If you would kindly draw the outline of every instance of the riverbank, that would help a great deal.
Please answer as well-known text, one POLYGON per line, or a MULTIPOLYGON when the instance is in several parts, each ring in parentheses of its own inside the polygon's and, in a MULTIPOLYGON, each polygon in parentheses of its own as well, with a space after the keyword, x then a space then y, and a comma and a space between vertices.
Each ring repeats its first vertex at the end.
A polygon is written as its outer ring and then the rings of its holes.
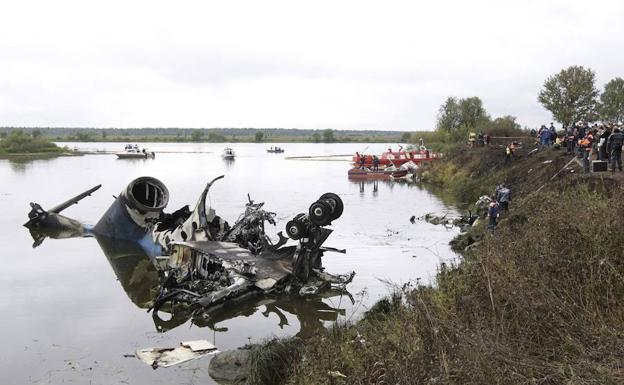
POLYGON ((494 383, 517 384, 614 384, 623 382, 622 361, 624 353, 624 261, 621 257, 624 236, 620 230, 624 209, 624 194, 621 175, 608 173, 582 174, 580 167, 561 151, 551 149, 532 151, 533 147, 518 150, 513 160, 505 162, 504 149, 496 147, 470 149, 459 147, 422 174, 424 180, 450 190, 461 201, 468 203, 483 194, 492 194, 494 186, 503 181, 510 185, 514 194, 511 206, 493 233, 478 227, 468 233, 480 232, 479 241, 467 249, 457 264, 440 266, 435 286, 405 286, 388 299, 380 302, 357 323, 335 326, 303 341, 267 345, 267 351, 278 366, 263 364, 262 348, 252 362, 252 383, 325 384, 485 384, 494 383))

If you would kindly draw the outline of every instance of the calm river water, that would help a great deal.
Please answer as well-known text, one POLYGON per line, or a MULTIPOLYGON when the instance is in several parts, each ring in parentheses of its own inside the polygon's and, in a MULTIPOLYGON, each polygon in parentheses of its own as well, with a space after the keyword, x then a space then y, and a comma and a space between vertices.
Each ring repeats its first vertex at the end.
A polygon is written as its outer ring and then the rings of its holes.
MULTIPOLYGON (((348 161, 285 160, 285 156, 355 153, 367 147, 361 144, 284 144, 286 154, 266 153, 267 144, 232 144, 239 158, 226 164, 220 157, 224 144, 176 144, 146 143, 146 147, 158 153, 154 160, 117 160, 114 155, 91 155, 19 162, 0 160, 0 312, 2 316, 0 360, 0 384, 165 384, 212 383, 207 374, 208 359, 204 358, 174 367, 155 370, 129 355, 139 348, 158 346, 175 346, 185 340, 208 339, 224 350, 276 336, 313 333, 316 327, 356 318, 389 290, 387 282, 401 284, 418 279, 425 281, 432 279, 439 263, 453 257, 447 242, 458 232, 422 222, 411 224, 408 218, 431 212, 455 212, 432 193, 413 184, 380 182, 359 183, 347 179, 348 161), (357 274, 349 289, 355 304, 345 295, 314 301, 280 301, 241 310, 213 324, 181 320, 159 326, 142 305, 146 296, 142 280, 146 279, 144 261, 126 262, 132 266, 112 266, 94 238, 47 240, 33 250, 31 236, 22 225, 26 220, 31 200, 49 208, 101 182, 101 189, 62 214, 94 224, 106 210, 115 196, 134 178, 146 175, 160 179, 170 191, 169 212, 187 204, 193 207, 206 182, 223 173, 226 178, 214 184, 210 194, 212 207, 231 224, 243 212, 248 192, 255 201, 264 201, 268 210, 277 212, 278 227, 268 230, 275 234, 296 214, 304 211, 324 192, 335 192, 342 197, 345 207, 343 216, 332 224, 334 231, 325 245, 347 249, 347 255, 327 253, 323 262, 329 272, 340 273, 355 270, 357 274), (174 151, 210 152, 206 153, 171 153, 174 151)), ((124 144, 106 143, 70 143, 69 147, 94 150, 119 150, 124 144)), ((365 152, 381 153, 388 144, 370 144, 365 152)))

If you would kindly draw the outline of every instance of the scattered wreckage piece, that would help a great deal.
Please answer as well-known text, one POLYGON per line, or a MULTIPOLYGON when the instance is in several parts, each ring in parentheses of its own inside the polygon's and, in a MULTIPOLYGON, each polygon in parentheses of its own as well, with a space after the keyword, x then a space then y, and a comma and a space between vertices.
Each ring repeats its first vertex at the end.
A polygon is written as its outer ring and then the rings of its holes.
POLYGON ((60 204, 46 211, 39 204, 30 202, 31 211, 27 214, 29 219, 24 225, 28 229, 34 241, 33 248, 37 247, 42 244, 46 237, 57 239, 92 236, 91 228, 74 219, 59 214, 67 208, 79 202, 100 188, 101 184, 71 198, 60 204))
MULTIPOLYGON (((432 213, 428 213, 423 216, 419 217, 412 216, 409 221, 414 224, 416 220, 421 220, 436 225, 440 225, 441 224, 447 227, 459 227, 461 231, 465 231, 472 226, 476 226, 479 222, 480 218, 484 218, 487 214, 489 206, 493 202, 493 198, 487 195, 483 195, 474 203, 475 212, 468 211, 468 215, 463 215, 458 217, 448 218, 447 214, 441 215, 437 215, 432 213)), ((511 201, 511 191, 509 187, 503 183, 497 186, 495 196, 496 200, 503 203, 511 201)))
POLYGON ((448 217, 448 213, 440 215, 429 213, 417 218, 413 216, 409 219, 412 224, 417 220, 427 222, 434 225, 443 225, 448 228, 455 227, 459 227, 463 231, 464 231, 475 223, 479 219, 478 215, 468 212, 468 214, 457 217, 448 217))
POLYGON ((154 369, 161 367, 168 367, 213 354, 220 353, 213 344, 206 340, 191 341, 183 342, 177 348, 159 348, 159 347, 140 349, 136 351, 136 357, 145 363, 149 365, 154 369))

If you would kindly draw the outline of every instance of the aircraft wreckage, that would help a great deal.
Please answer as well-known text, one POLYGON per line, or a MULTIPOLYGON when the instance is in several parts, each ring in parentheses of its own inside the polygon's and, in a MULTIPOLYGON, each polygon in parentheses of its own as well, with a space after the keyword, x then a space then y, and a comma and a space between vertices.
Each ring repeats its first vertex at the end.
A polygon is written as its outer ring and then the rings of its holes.
POLYGON ((325 252, 346 252, 322 245, 333 231, 326 227, 341 216, 344 204, 338 195, 331 193, 324 194, 310 206, 308 212, 297 215, 286 224, 287 239, 280 230, 278 242, 273 243, 265 232, 265 222, 275 225, 275 213, 264 210, 264 203, 256 203, 248 197, 245 210, 232 227, 205 203, 212 184, 223 176, 208 182, 192 212, 187 205, 170 214, 165 212, 169 197, 168 189, 160 180, 150 177, 141 177, 134 180, 123 190, 98 222, 93 226, 62 215, 62 211, 90 195, 102 186, 96 186, 47 211, 38 204, 32 202, 26 225, 35 241, 33 247, 39 246, 46 238, 95 237, 103 248, 110 249, 116 247, 139 250, 147 256, 158 272, 160 284, 160 292, 152 303, 155 312, 167 303, 188 305, 206 310, 219 307, 231 301, 245 302, 255 295, 271 293, 301 296, 315 295, 327 290, 342 290, 353 278, 354 272, 342 275, 334 275, 326 272, 322 265, 322 258, 325 252), (298 245, 286 245, 289 238, 298 241, 298 245))

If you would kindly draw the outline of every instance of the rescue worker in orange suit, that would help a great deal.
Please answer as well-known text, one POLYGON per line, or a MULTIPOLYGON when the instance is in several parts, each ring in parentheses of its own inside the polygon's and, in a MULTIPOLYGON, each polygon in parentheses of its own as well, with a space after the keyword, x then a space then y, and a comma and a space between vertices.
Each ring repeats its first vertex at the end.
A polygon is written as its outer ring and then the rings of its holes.
POLYGON ((611 171, 615 172, 616 163, 620 172, 622 170, 622 164, 621 155, 622 147, 624 143, 624 133, 621 132, 619 128, 615 128, 614 132, 610 135, 607 141, 607 150, 610 155, 611 171))
POLYGON ((578 141, 579 146, 581 150, 581 154, 583 163, 584 172, 589 172, 589 160, 592 148, 593 136, 590 130, 583 138, 578 141))
POLYGON ((511 143, 507 145, 505 149, 505 153, 506 159, 505 157, 505 162, 508 162, 512 160, 513 156, 514 148, 513 143, 511 143))

